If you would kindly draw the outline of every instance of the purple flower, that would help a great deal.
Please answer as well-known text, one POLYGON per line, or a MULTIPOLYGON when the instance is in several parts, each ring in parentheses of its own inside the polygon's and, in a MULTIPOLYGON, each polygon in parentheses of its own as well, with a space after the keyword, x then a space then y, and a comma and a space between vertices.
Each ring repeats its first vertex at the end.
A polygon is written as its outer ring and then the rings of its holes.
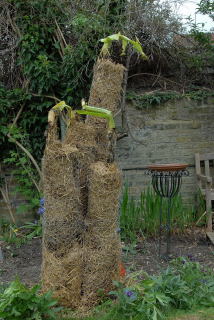
POLYGON ((44 207, 40 207, 37 212, 39 215, 43 215, 45 211, 45 208, 44 207))
POLYGON ((204 279, 203 279, 199 281, 202 283, 205 284, 209 283, 208 282, 208 280, 204 279))
POLYGON ((45 200, 46 199, 42 198, 40 200, 40 206, 44 206, 45 200))
POLYGON ((125 289, 124 292, 125 295, 133 301, 136 300, 137 297, 135 293, 132 291, 128 289, 125 289))

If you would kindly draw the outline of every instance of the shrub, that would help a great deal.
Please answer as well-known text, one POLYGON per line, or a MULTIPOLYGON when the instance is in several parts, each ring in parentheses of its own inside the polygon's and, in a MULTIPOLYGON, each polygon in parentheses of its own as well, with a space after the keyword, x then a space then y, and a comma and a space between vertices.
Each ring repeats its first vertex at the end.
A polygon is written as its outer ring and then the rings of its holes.
POLYGON ((9 287, 4 290, 3 293, 0 293, 0 318, 6 320, 40 320, 45 319, 52 320, 56 319, 56 313, 61 309, 54 307, 58 301, 53 299, 50 292, 41 295, 37 294, 41 286, 37 285, 32 288, 28 288, 17 279, 11 283, 9 287))
POLYGON ((146 276, 146 279, 136 281, 136 278, 129 278, 129 287, 124 287, 124 285, 116 282, 117 290, 110 293, 117 297, 117 302, 111 315, 115 314, 120 315, 121 319, 126 319, 157 320, 162 318, 170 309, 179 310, 177 309, 190 310, 199 307, 213 307, 214 303, 214 287, 213 272, 210 271, 204 272, 198 263, 193 262, 186 260, 183 257, 172 261, 169 267, 158 276, 146 276))

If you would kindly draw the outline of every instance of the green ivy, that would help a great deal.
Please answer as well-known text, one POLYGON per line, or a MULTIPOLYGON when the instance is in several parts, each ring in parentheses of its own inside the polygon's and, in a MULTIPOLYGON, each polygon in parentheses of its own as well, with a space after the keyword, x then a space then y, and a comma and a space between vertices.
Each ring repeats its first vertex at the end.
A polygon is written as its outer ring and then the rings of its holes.
MULTIPOLYGON (((41 159, 44 147, 44 132, 46 128, 48 109, 55 104, 55 97, 77 107, 83 97, 88 98, 94 63, 101 46, 99 40, 105 36, 121 29, 124 17, 120 18, 119 14, 126 6, 127 0, 102 2, 94 0, 90 8, 80 3, 73 7, 69 2, 62 0, 31 0, 27 1, 21 0, 7 0, 14 10, 17 29, 20 31, 17 53, 17 61, 24 83, 24 89, 15 89, 9 90, 1 86, 0 91, 0 132, 6 132, 5 128, 14 118, 24 102, 25 106, 18 122, 19 127, 31 136, 30 142, 33 154, 37 160, 41 159)), ((0 141, 3 151, 2 158, 12 146, 7 146, 7 140, 4 135, 0 141)))
POLYGON ((129 102, 130 100, 137 109, 142 109, 151 107, 166 103, 166 102, 180 99, 185 98, 191 99, 193 100, 202 101, 210 97, 214 97, 214 91, 202 90, 193 90, 195 91, 190 91, 184 94, 182 94, 178 92, 157 92, 153 94, 147 94, 149 93, 142 94, 138 94, 134 92, 130 91, 128 92, 126 97, 129 102))
POLYGON ((22 88, 7 88, 0 84, 0 147, 2 151, 0 155, 0 161, 13 167, 19 183, 19 191, 24 194, 27 199, 31 199, 32 208, 39 195, 32 182, 27 178, 31 176, 38 184, 38 178, 32 165, 25 155, 8 137, 10 128, 20 109, 23 109, 12 133, 17 140, 32 154, 36 161, 40 163, 44 150, 48 111, 56 102, 55 97, 66 102, 74 107, 78 107, 82 98, 88 98, 92 76, 93 66, 101 46, 98 40, 109 34, 122 30, 124 15, 120 15, 125 8, 128 0, 110 1, 102 2, 98 0, 73 3, 66 0, 6 0, 6 4, 11 10, 14 26, 17 31, 18 43, 16 54, 17 71, 22 82, 22 88))

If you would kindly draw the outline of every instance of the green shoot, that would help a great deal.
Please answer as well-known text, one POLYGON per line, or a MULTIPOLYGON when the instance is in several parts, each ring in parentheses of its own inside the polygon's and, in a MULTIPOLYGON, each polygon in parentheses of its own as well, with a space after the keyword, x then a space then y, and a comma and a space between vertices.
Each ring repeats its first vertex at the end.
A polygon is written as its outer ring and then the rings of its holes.
POLYGON ((145 60, 148 60, 148 58, 144 52, 140 43, 138 39, 136 37, 136 41, 134 41, 123 35, 119 32, 119 33, 108 36, 107 37, 100 40, 100 41, 104 43, 102 48, 101 51, 101 55, 104 56, 104 57, 109 55, 110 53, 109 51, 112 45, 112 42, 115 41, 121 41, 122 43, 122 51, 121 55, 125 55, 126 49, 128 45, 128 44, 132 45, 134 50, 145 60))
POLYGON ((75 114, 85 115, 89 115, 106 119, 108 122, 108 126, 110 130, 114 129, 115 128, 115 124, 113 116, 111 111, 107 110, 107 109, 90 106, 86 105, 85 101, 83 99, 82 102, 82 109, 80 110, 73 110, 73 108, 65 103, 65 101, 62 101, 55 105, 52 109, 55 111, 59 111, 62 115, 63 119, 67 125, 68 126, 70 125, 70 121, 75 117, 75 114), (65 115, 62 114, 65 109, 67 112, 67 116, 65 119, 65 115))

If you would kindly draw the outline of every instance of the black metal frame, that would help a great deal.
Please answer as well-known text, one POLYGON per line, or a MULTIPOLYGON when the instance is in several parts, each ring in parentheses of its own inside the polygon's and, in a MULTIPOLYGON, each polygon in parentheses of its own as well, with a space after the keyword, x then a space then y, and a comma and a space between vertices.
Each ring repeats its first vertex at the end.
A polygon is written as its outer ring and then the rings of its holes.
POLYGON ((161 256, 161 240, 162 232, 165 228, 167 235, 167 241, 166 254, 162 258, 169 259, 171 243, 171 208, 172 204, 171 202, 172 198, 176 196, 181 188, 182 180, 182 176, 188 176, 189 172, 185 169, 165 171, 165 170, 161 171, 159 168, 158 170, 152 169, 147 169, 146 174, 151 175, 152 179, 152 184, 153 188, 157 195, 161 197, 160 215, 159 226, 159 256, 161 256), (167 216, 167 220, 166 225, 163 225, 162 199, 167 197, 168 201, 167 216))

